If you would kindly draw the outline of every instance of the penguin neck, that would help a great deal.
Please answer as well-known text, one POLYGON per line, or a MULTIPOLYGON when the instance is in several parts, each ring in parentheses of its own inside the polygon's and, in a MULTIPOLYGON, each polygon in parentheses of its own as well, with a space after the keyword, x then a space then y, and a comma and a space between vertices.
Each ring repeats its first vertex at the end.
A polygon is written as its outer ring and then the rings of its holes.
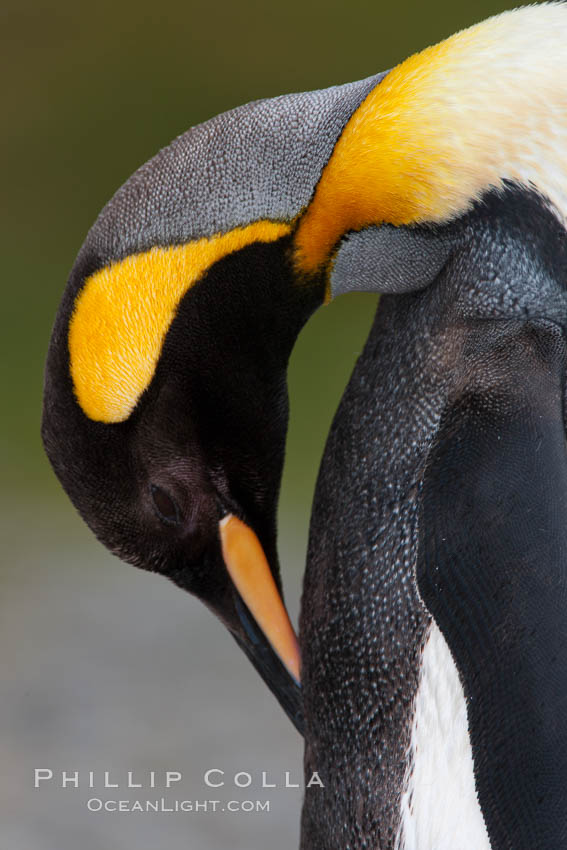
MULTIPOLYGON (((325 282, 321 276, 304 279, 295 277, 291 255, 291 236, 285 236, 273 243, 256 243, 228 256, 211 269, 207 277, 188 294, 185 304, 190 311, 190 322, 195 315, 198 324, 203 323, 201 336, 208 336, 203 341, 211 351, 217 346, 222 348, 227 358, 235 358, 236 363, 247 352, 254 353, 255 363, 268 365, 274 363, 286 365, 298 335, 313 312, 323 303, 325 295, 325 282)), ((184 307, 182 303, 179 313, 183 313, 184 307)))
MULTIPOLYGON (((481 370, 503 327, 516 334, 532 320, 549 319, 565 324, 567 303, 561 282, 565 269, 565 234, 550 212, 534 197, 523 196, 511 207, 504 198, 488 199, 483 220, 479 209, 460 226, 455 253, 433 286, 417 293, 382 297, 376 320, 332 425, 315 494, 300 626, 306 733, 305 775, 317 770, 326 787, 306 790, 302 827, 302 847, 311 850, 339 844, 445 850, 458 844, 468 850, 490 846, 477 800, 464 692, 452 651, 424 604, 416 579, 421 532, 420 500, 427 460, 449 400, 460 387, 474 354, 481 370), (409 783, 416 751, 422 760, 414 777, 431 795, 420 803, 426 820, 411 819, 419 802, 409 783), (451 754, 431 745, 429 737, 440 745, 450 740, 456 745, 451 754), (452 788, 460 796, 452 811, 447 791, 452 788), (450 772, 439 774, 439 756, 450 772), (428 748, 418 735, 428 731, 428 748), (423 716, 436 721, 424 729, 423 716), (536 228, 530 236, 525 233, 530 222, 536 228), (450 818, 457 811, 463 819, 450 818)), ((514 369, 518 381, 525 370, 514 369)))
POLYGON ((439 387, 433 380, 423 384, 420 377, 431 362, 434 346, 427 292, 414 295, 382 297, 372 330, 339 407, 327 443, 315 494, 300 626, 306 730, 306 775, 317 769, 326 788, 306 789, 302 828, 302 848, 321 848, 338 845, 390 847, 399 825, 401 799, 411 737, 412 705, 419 686, 420 658, 430 622, 412 577, 418 547, 418 503, 419 473, 441 404, 443 370, 440 363, 439 387), (352 844, 352 835, 361 835, 359 843, 352 844))

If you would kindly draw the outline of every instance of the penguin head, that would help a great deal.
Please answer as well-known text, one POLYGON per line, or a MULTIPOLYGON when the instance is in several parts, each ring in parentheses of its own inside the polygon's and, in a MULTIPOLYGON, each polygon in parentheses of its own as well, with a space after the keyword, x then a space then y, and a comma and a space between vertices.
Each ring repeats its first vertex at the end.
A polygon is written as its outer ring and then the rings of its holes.
POLYGON ((138 567, 160 572, 201 599, 222 620, 276 694, 297 726, 301 725, 298 646, 282 602, 276 543, 276 515, 288 417, 286 373, 288 359, 300 328, 326 295, 323 271, 304 273, 295 266, 292 233, 295 220, 309 199, 322 168, 347 117, 377 82, 377 78, 326 92, 292 96, 245 106, 189 131, 132 176, 107 205, 89 233, 72 270, 56 320, 47 361, 42 436, 55 471, 77 509, 99 539, 115 554, 138 567))
MULTIPOLYGON (((86 274, 82 260, 71 274, 85 300, 75 297, 73 311, 58 345, 55 334, 47 370, 44 441, 56 471, 77 509, 101 541, 119 557, 142 568, 160 572, 202 599, 222 620, 263 673, 296 723, 300 723, 297 646, 280 598, 275 520, 287 422, 286 363, 298 306, 309 310, 317 287, 310 285, 292 311, 284 245, 280 237, 275 243, 259 243, 231 254, 208 268, 178 305, 162 342, 151 379, 132 404, 132 362, 124 366, 132 352, 137 358, 159 307, 151 304, 152 315, 142 315, 145 308, 121 304, 118 316, 108 314, 117 306, 114 273, 119 274, 120 262, 86 274), (269 597, 268 610, 259 610, 245 589, 237 589, 228 571, 231 563, 229 529, 233 537, 257 540, 254 570, 269 597), (112 301, 101 306, 99 283, 110 286, 112 301), (229 515, 232 521, 221 539, 220 521, 229 515), (117 327, 129 339, 122 351, 117 327), (105 357, 108 346, 115 343, 111 364, 105 357), (87 299, 92 291, 97 306, 91 310, 87 299), (132 340, 141 330, 142 342, 132 340), (263 319, 258 328, 258 310, 263 319), (82 383, 82 368, 88 375, 82 383)), ((129 267, 149 262, 152 282, 159 276, 154 260, 170 253, 159 250, 127 258, 128 278, 143 286, 144 274, 129 267)), ((167 259, 167 276, 178 274, 167 259)), ((245 571, 253 568, 246 561, 240 568, 245 571)))

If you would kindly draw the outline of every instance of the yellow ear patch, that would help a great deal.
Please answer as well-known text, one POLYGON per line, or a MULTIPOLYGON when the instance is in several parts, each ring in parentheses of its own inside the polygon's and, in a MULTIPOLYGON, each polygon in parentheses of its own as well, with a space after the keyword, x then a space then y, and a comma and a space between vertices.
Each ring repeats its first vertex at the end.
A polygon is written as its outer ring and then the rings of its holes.
POLYGON ((391 71, 351 116, 321 176, 312 201, 301 220, 295 238, 297 266, 308 273, 329 261, 332 250, 343 234, 375 224, 406 225, 427 222, 443 223, 465 212, 488 188, 501 186, 504 179, 535 186, 550 199, 559 215, 567 216, 567 172, 565 161, 567 142, 567 5, 554 3, 526 7, 496 16, 412 57, 391 71))
POLYGON ((189 288, 199 280, 207 269, 225 256, 255 242, 272 242, 290 232, 290 225, 282 223, 259 221, 248 226, 179 246, 155 247, 148 251, 128 257, 98 271, 88 278, 77 297, 69 328, 70 369, 77 401, 86 415, 97 422, 114 423, 126 420, 152 379, 167 332, 174 318, 179 303, 189 288))

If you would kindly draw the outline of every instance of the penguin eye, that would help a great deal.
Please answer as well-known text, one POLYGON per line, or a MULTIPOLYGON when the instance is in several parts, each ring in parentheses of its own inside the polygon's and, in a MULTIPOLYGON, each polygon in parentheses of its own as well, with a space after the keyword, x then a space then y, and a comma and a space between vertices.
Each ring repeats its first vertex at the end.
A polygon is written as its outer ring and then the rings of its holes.
POLYGON ((163 522, 170 525, 177 525, 180 520, 180 514, 178 506, 172 497, 163 489, 156 485, 151 484, 150 491, 154 508, 159 519, 163 522))

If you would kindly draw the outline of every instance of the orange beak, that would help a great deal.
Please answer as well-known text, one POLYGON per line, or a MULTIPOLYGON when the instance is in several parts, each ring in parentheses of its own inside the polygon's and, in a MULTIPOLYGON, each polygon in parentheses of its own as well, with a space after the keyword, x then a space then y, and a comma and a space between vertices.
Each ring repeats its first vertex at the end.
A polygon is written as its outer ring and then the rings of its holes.
POLYGON ((229 514, 220 521, 220 535, 224 561, 230 576, 239 594, 273 649, 289 673, 299 685, 300 679, 300 656, 298 640, 280 595, 262 547, 255 533, 244 523, 233 514, 229 514))

